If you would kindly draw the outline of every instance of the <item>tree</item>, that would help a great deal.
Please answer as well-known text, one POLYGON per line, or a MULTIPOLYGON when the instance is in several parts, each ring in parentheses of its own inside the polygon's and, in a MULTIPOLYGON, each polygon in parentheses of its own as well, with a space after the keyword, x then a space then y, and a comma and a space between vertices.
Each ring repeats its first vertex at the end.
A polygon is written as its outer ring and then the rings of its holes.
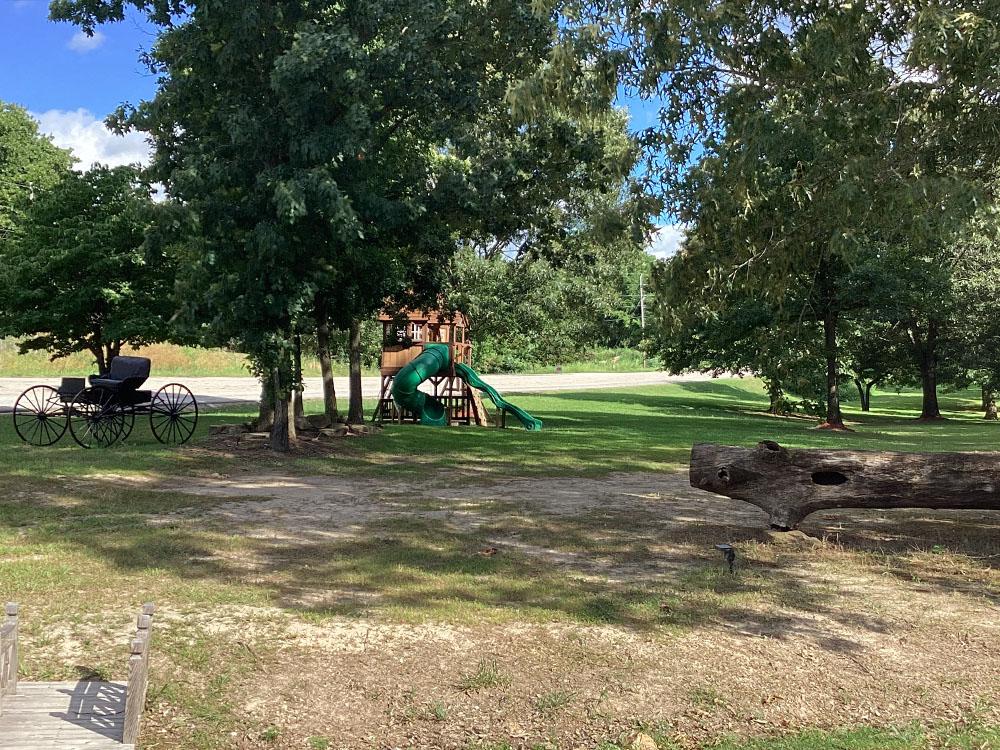
POLYGON ((813 293, 812 305, 823 326, 827 381, 827 423, 840 428, 838 330, 845 310, 841 282, 861 248, 881 241, 915 250, 943 244, 976 205, 1000 137, 1000 100, 991 54, 1000 50, 1000 33, 985 7, 972 2, 923 6, 883 2, 823 6, 808 2, 764 2, 751 10, 736 0, 710 4, 681 0, 653 5, 633 0, 605 3, 567 2, 562 47, 554 52, 538 80, 526 83, 514 100, 531 104, 533 90, 557 90, 568 72, 587 64, 603 67, 610 86, 617 77, 634 93, 663 101, 659 122, 643 135, 650 170, 678 218, 689 224, 702 243, 731 249, 728 278, 779 302, 805 277, 813 293), (961 47, 967 37, 983 58, 974 57, 961 47))
POLYGON ((847 322, 842 329, 844 371, 850 378, 857 389, 862 412, 870 411, 872 390, 891 381, 901 382, 906 379, 903 374, 912 363, 904 347, 897 343, 898 327, 863 314, 847 322))
MULTIPOLYGON (((653 301, 651 308, 650 349, 671 372, 700 371, 716 375, 725 373, 752 374, 762 379, 769 398, 769 412, 782 415, 794 407, 790 397, 794 393, 803 398, 802 405, 814 413, 823 414, 825 386, 818 377, 822 372, 823 334, 808 306, 808 294, 788 297, 779 305, 730 282, 720 271, 728 262, 718 248, 707 248, 691 237, 673 258, 657 263, 652 277, 653 301)), ((796 288, 808 289, 807 283, 796 288)))
POLYGON ((0 101, 0 253, 6 241, 11 239, 26 208, 32 198, 41 194, 64 177, 73 162, 69 152, 54 146, 50 139, 39 134, 37 124, 23 108, 0 101))
POLYGON ((956 241, 954 249, 955 261, 951 276, 955 326, 950 329, 942 347, 942 357, 948 364, 948 373, 950 381, 960 388, 975 384, 982 390, 985 419, 997 420, 997 394, 1000 389, 1000 308, 997 304, 1000 293, 996 270, 1000 262, 1000 217, 997 206, 984 208, 965 228, 956 241))
POLYGON ((168 339, 169 320, 173 311, 173 265, 165 256, 145 250, 145 234, 153 221, 154 205, 151 201, 149 185, 141 181, 136 170, 128 167, 109 168, 98 166, 83 174, 68 171, 61 181, 39 194, 27 209, 19 237, 6 248, 0 291, 0 335, 27 337, 20 345, 21 351, 48 350, 55 359, 80 351, 92 352, 100 373, 105 373, 124 343, 140 346, 168 339))
MULTIPOLYGON (((639 277, 648 270, 650 260, 642 246, 649 229, 648 216, 658 204, 643 192, 632 177, 639 149, 628 131, 626 116, 605 102, 592 101, 594 111, 580 116, 563 107, 541 107, 527 123, 516 120, 506 104, 478 123, 455 145, 456 153, 473 165, 469 179, 476 189, 476 210, 458 233, 462 251, 456 258, 446 297, 455 306, 469 313, 479 366, 509 371, 528 365, 557 364, 591 346, 639 344, 638 295, 639 277)), ((582 96, 587 87, 580 85, 573 96, 582 96)))
MULTIPOLYGON (((163 0, 133 0, 162 31, 148 59, 160 82, 154 100, 121 110, 113 120, 117 128, 146 131, 155 145, 151 174, 197 218, 193 263, 186 273, 192 317, 207 320, 215 338, 230 340, 247 353, 259 374, 272 376, 277 400, 272 447, 288 449, 288 399, 295 384, 292 357, 296 321, 315 316, 317 299, 336 308, 330 318, 355 321, 376 307, 389 289, 405 291, 401 283, 444 266, 455 247, 450 226, 469 204, 468 165, 450 154, 446 146, 502 98, 513 81, 530 73, 551 46, 552 20, 534 15, 527 0, 492 3, 488 14, 472 0, 355 1, 344 4, 290 0, 259 4, 163 0)), ((60 0, 51 4, 54 19, 73 21, 90 33, 98 23, 123 20, 127 3, 117 0, 60 0)))
POLYGON ((456 257, 454 285, 447 296, 452 305, 468 313, 478 366, 491 371, 516 371, 528 366, 562 364, 587 349, 603 345, 638 344, 638 276, 648 270, 650 258, 638 245, 627 244, 596 247, 592 258, 565 258, 560 265, 542 258, 514 260, 503 257, 484 258, 467 249, 456 257))

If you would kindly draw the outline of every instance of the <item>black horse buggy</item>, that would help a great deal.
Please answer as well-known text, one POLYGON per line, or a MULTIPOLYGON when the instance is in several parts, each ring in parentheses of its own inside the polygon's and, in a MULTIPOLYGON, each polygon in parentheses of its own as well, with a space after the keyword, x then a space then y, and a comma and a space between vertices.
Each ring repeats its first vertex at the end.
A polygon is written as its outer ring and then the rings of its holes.
POLYGON ((176 383, 167 384, 155 392, 140 389, 150 375, 151 366, 149 358, 123 356, 112 359, 107 376, 90 376, 89 383, 83 378, 63 378, 59 389, 44 384, 30 387, 19 396, 14 407, 14 426, 22 440, 35 446, 49 446, 59 441, 67 430, 81 447, 109 446, 127 439, 132 432, 137 415, 148 415, 151 430, 155 438, 162 444, 183 444, 193 435, 198 421, 198 406, 194 396, 186 386, 176 383))

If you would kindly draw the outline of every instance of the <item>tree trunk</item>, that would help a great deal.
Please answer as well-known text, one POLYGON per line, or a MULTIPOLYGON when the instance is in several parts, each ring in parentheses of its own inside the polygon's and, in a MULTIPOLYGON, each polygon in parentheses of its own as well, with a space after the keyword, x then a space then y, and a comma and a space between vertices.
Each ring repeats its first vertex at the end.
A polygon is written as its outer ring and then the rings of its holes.
POLYGON ((853 507, 864 508, 1000 509, 1000 454, 972 453, 914 453, 787 449, 771 441, 762 441, 755 449, 699 443, 692 448, 689 483, 694 487, 748 502, 768 512, 771 527, 786 530, 793 528, 808 515, 822 509, 853 507))
POLYGON ((361 365, 361 322, 355 319, 350 322, 349 335, 349 403, 348 424, 360 424, 364 422, 361 365))
POLYGON ((910 337, 921 378, 922 398, 922 407, 919 420, 938 420, 942 418, 939 406, 937 391, 937 325, 934 321, 930 321, 927 326, 926 336, 921 338, 918 328, 915 323, 910 325, 910 337))
POLYGON ((837 332, 838 314, 829 303, 824 313, 824 333, 825 341, 824 348, 826 361, 827 383, 827 391, 826 395, 827 409, 826 421, 820 426, 826 429, 846 430, 844 423, 840 405, 839 392, 839 369, 837 332))
POLYGON ((318 316, 317 332, 318 358, 320 363, 323 387, 324 408, 325 414, 332 424, 339 418, 332 363, 332 354, 330 342, 331 333, 329 323, 325 316, 318 316))
POLYGON ((102 377, 106 376, 108 372, 108 368, 103 345, 99 344, 89 349, 95 358, 95 363, 97 367, 98 375, 102 377))
POLYGON ((108 373, 110 371, 111 363, 115 357, 119 356, 122 344, 122 341, 115 341, 104 345, 105 353, 105 360, 107 371, 108 373))
POLYGON ((274 368, 272 377, 274 394, 274 418, 270 433, 270 447, 274 450, 280 452, 287 452, 296 436, 295 425, 293 413, 293 389, 281 377, 279 368, 274 368))
POLYGON ((275 416, 275 393, 271 375, 263 375, 261 378, 261 392, 258 415, 255 425, 257 430, 263 432, 270 431, 273 425, 275 416))
POLYGON ((775 379, 766 377, 762 379, 769 398, 769 406, 768 410, 770 414, 779 415, 784 411, 783 405, 784 401, 784 392, 779 382, 775 379))
POLYGON ((294 364, 294 371, 295 385, 292 392, 293 408, 293 413, 296 426, 305 421, 303 398, 304 386, 302 372, 302 362, 301 337, 296 334, 295 339, 294 364))
POLYGON ((865 394, 864 411, 870 411, 871 403, 871 392, 875 383, 869 382, 865 388, 865 394))
POLYGON ((998 420, 998 412, 995 392, 992 389, 984 388, 985 415, 984 419, 992 421, 998 420))
POLYGON ((865 383, 859 379, 855 378, 854 383, 858 391, 862 412, 869 412, 869 407, 867 398, 868 394, 865 383))
POLYGON ((942 419, 939 406, 937 393, 936 364, 933 355, 926 355, 921 357, 920 368, 922 395, 922 408, 919 420, 935 420, 942 419))

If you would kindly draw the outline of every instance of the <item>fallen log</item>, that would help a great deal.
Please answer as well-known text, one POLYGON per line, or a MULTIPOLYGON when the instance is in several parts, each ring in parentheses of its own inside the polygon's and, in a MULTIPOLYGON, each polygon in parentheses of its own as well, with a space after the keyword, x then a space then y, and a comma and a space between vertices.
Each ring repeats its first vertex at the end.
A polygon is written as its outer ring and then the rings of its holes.
POLYGON ((1000 510, 1000 453, 915 453, 812 449, 787 449, 772 441, 762 441, 754 449, 705 443, 694 445, 690 465, 690 483, 693 487, 752 503, 769 514, 771 528, 786 530, 794 529, 803 518, 818 510, 837 508, 908 508, 1000 510))

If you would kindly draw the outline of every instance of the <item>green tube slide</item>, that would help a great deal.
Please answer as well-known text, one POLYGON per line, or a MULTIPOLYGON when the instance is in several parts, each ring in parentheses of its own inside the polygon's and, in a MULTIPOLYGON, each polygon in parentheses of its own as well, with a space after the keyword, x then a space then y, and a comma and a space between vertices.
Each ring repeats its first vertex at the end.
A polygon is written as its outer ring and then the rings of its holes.
POLYGON ((533 431, 541 430, 543 425, 542 421, 534 417, 524 410, 506 401, 498 391, 483 380, 475 370, 464 364, 458 362, 455 366, 455 373, 471 386, 486 393, 497 408, 504 412, 511 414, 519 421, 526 430, 533 431))
POLYGON ((422 425, 443 426, 447 424, 446 407, 437 399, 418 390, 420 384, 431 377, 447 374, 450 361, 449 347, 445 344, 436 344, 430 343, 424 345, 422 353, 402 368, 393 379, 392 397, 399 409, 407 409, 418 415, 422 425))

